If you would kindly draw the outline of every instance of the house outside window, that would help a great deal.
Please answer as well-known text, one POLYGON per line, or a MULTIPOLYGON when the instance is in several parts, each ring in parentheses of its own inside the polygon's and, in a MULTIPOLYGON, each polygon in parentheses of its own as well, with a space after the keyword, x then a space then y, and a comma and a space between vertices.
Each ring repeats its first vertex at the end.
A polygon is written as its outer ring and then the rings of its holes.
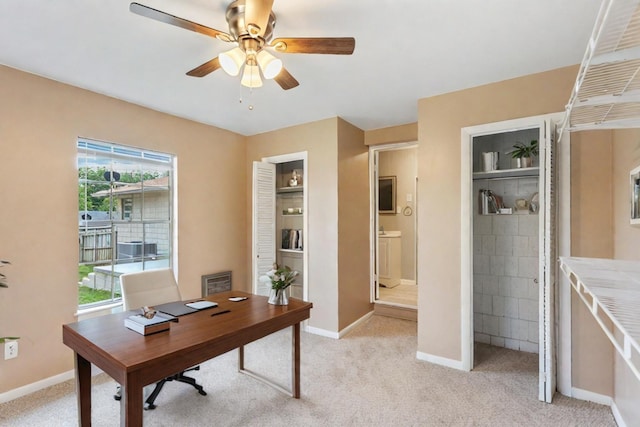
POLYGON ((79 227, 79 308, 83 309, 105 304, 115 303, 121 300, 119 275, 130 272, 168 267, 172 266, 172 220, 174 159, 172 155, 80 138, 77 144, 78 153, 79 227))

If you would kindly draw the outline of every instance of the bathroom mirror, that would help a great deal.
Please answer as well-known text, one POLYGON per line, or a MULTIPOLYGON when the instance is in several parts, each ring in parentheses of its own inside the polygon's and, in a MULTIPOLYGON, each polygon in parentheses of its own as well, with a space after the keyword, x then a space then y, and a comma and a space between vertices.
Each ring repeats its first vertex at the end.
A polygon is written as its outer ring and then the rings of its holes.
POLYGON ((396 176, 385 176, 383 177, 379 177, 378 184, 378 212, 381 214, 396 214, 396 176))

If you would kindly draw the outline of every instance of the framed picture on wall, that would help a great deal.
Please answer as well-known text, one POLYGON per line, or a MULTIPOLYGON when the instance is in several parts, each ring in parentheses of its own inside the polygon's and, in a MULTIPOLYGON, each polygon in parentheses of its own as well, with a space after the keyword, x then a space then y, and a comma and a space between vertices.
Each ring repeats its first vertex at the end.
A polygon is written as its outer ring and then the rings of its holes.
POLYGON ((396 214, 396 176, 385 176, 379 177, 378 184, 378 212, 381 214, 396 214))

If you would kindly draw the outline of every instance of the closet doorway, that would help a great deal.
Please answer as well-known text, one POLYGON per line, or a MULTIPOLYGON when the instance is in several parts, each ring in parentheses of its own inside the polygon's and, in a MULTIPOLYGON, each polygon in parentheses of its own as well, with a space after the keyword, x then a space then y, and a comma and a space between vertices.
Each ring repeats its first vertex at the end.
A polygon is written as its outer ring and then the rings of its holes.
POLYGON ((417 144, 414 142, 370 147, 371 230, 371 301, 375 303, 412 309, 417 309, 417 155, 417 144))
MULTIPOLYGON (((555 123, 562 119, 562 115, 546 115, 471 127, 462 129, 461 164, 461 206, 462 218, 461 241, 461 272, 463 368, 470 370, 474 367, 474 342, 538 354, 539 366, 538 398, 550 403, 556 388, 556 363, 557 345, 556 322, 556 298, 557 256, 568 251, 568 217, 563 211, 568 205, 568 167, 567 144, 560 154, 563 160, 558 168, 555 123), (534 140, 537 146, 533 164, 514 158, 513 150, 522 144, 529 146, 534 140), (563 199, 557 200, 557 187, 563 185, 563 199)), ((561 300, 560 311, 564 311, 561 300)))

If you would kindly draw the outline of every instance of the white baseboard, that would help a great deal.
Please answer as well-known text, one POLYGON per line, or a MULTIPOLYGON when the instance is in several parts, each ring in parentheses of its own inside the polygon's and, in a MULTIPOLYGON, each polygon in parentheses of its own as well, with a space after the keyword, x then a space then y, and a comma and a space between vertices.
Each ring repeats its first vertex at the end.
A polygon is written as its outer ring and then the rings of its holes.
POLYGON ((459 370, 466 371, 463 367, 462 361, 450 359, 430 354, 417 351, 416 355, 416 359, 439 365, 459 370))
POLYGON ((597 393, 586 390, 573 387, 572 389, 572 393, 571 397, 578 399, 592 402, 597 403, 602 405, 611 406, 612 402, 612 397, 597 393))
POLYGON ((401 279, 401 280, 400 284, 405 285, 416 285, 416 281, 415 280, 405 279, 401 279))
POLYGON ((326 330, 319 328, 308 326, 307 325, 304 329, 306 333, 307 332, 312 334, 335 339, 339 339, 339 333, 326 330))
POLYGON ((66 372, 20 387, 8 391, 4 393, 0 394, 0 403, 4 403, 49 387, 74 378, 75 374, 74 369, 66 372))
POLYGON ((610 407, 615 421, 618 427, 627 427, 627 424, 623 418, 613 398, 612 397, 577 388, 572 388, 572 397, 578 399, 593 402, 599 404, 605 405, 610 407))
POLYGON ((622 417, 617 406, 614 401, 612 401, 611 408, 614 418, 615 421, 618 427, 627 427, 626 423, 622 417))
POLYGON ((350 332, 355 328, 366 321, 367 320, 372 316, 374 312, 372 311, 366 314, 345 328, 341 330, 338 334, 340 339, 346 335, 350 332))
POLYGON ((317 335, 335 339, 339 339, 345 336, 355 328, 368 319, 373 315, 373 310, 360 318, 345 328, 338 332, 335 332, 313 327, 307 325, 304 330, 309 333, 317 335))

